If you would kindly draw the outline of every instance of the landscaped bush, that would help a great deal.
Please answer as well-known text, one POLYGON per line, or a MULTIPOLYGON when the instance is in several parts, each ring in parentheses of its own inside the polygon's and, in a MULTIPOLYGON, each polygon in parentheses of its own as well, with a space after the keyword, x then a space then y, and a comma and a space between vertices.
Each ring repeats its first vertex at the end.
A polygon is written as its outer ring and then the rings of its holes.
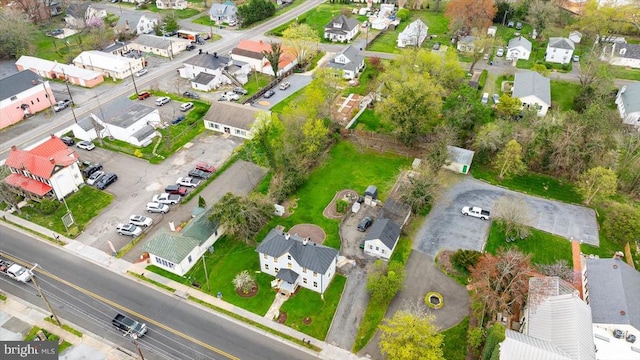
POLYGON ((629 241, 637 240, 640 233, 640 208, 625 204, 611 202, 605 205, 606 213, 602 226, 607 238, 619 245, 624 246, 628 240, 629 241))
POLYGON ((482 360, 489 360, 493 359, 494 350, 500 347, 497 345, 505 339, 505 327, 499 323, 495 323, 489 330, 486 340, 484 349, 482 355, 482 360))
POLYGON ((342 199, 341 199, 336 202, 336 211, 340 213, 344 213, 346 209, 349 204, 348 202, 342 199))
POLYGON ((56 210, 60 205, 60 203, 49 199, 45 199, 43 200, 42 200, 38 207, 41 212, 46 215, 51 214, 56 211, 56 210))
POLYGON ((481 73, 480 78, 479 76, 478 87, 479 89, 483 89, 485 85, 488 76, 488 72, 487 70, 483 70, 481 73))
POLYGON ((478 261, 482 254, 481 252, 473 250, 466 250, 460 249, 453 254, 451 258, 452 263, 459 268, 469 270, 469 268, 476 265, 478 261))
POLYGON ((274 15, 276 11, 275 5, 271 2, 266 0, 249 0, 251 1, 247 4, 239 6, 237 11, 243 27, 248 26, 252 24, 268 18, 274 15))

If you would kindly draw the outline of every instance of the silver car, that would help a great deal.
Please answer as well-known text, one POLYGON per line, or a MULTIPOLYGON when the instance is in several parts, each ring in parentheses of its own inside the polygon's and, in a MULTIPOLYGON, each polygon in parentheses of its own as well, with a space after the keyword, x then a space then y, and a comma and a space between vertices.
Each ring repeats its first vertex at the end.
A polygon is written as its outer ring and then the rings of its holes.
POLYGON ((124 235, 131 236, 135 237, 140 235, 142 233, 142 229, 138 227, 135 225, 129 223, 125 224, 121 223, 117 225, 116 230, 120 235, 124 235))
POLYGON ((95 183, 101 179, 104 175, 105 174, 104 171, 97 171, 93 173, 92 173, 86 181, 87 185, 95 185, 95 183))
POLYGON ((152 225, 153 221, 151 218, 140 215, 131 215, 129 219, 129 223, 130 223, 137 226, 143 227, 147 227, 151 225, 152 225))
POLYGON ((169 206, 165 204, 163 204, 156 202, 151 202, 147 203, 146 208, 147 212, 152 213, 165 213, 165 214, 169 212, 169 206))

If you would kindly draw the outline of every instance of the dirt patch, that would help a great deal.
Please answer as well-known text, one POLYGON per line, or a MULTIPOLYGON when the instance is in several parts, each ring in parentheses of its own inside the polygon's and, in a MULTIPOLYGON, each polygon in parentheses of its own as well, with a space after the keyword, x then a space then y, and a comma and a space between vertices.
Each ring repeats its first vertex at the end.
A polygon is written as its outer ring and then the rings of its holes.
POLYGON ((363 97, 358 94, 351 94, 348 96, 343 96, 339 97, 333 105, 331 110, 333 118, 342 126, 346 126, 357 112, 359 111, 359 107, 363 97))
POLYGON ((303 319, 303 323, 306 325, 308 325, 312 323, 313 321, 311 317, 306 317, 303 319))
POLYGON ((318 244, 322 244, 326 237, 326 234, 322 228, 316 225, 312 224, 298 224, 290 228, 289 233, 299 236, 303 238, 310 238, 314 243, 318 244))
POLYGON ((243 290, 238 288, 237 287, 236 292, 240 297, 246 298, 250 298, 256 296, 258 292, 258 288, 257 284, 254 283, 254 284, 250 290, 246 293, 242 291, 243 290))
POLYGON ((332 219, 340 219, 350 212, 350 207, 353 202, 358 198, 358 193, 354 190, 347 189, 337 192, 332 200, 323 211, 323 215, 327 218, 332 219), (348 198, 349 198, 349 205, 344 213, 339 213, 336 208, 336 203, 338 200, 348 198))
POLYGON ((281 311, 279 314, 278 319, 277 317, 277 322, 281 324, 285 324, 285 323, 287 319, 287 315, 286 313, 281 311))

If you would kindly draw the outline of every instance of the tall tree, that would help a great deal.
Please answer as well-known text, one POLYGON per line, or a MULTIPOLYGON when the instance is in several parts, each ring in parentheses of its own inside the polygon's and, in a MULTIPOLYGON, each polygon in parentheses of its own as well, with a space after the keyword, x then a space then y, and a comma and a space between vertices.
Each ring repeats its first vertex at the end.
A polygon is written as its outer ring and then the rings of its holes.
POLYGON ((501 121, 497 121, 495 122, 491 122, 481 126, 474 140, 474 148, 479 151, 487 153, 494 153, 503 147, 505 140, 505 138, 508 134, 508 127, 506 123, 501 121))
POLYGON ((388 359, 405 360, 421 359, 422 360, 445 360, 442 348, 444 337, 438 330, 434 324, 435 320, 435 316, 422 311, 413 311, 401 310, 396 312, 392 318, 387 320, 379 326, 380 332, 380 336, 379 347, 382 354, 388 359))
POLYGON ((528 291, 528 279, 533 270, 530 261, 530 255, 526 255, 511 247, 508 251, 500 248, 495 256, 489 253, 485 253, 471 270, 471 276, 474 291, 472 295, 476 300, 485 304, 487 313, 492 314, 503 311, 513 315, 526 302, 528 291))
POLYGON ((469 73, 473 73, 473 69, 479 60, 483 59, 485 52, 488 52, 493 44, 494 38, 488 36, 485 29, 477 29, 475 28, 471 30, 472 35, 475 37, 472 43, 473 45, 472 47, 468 46, 463 49, 465 49, 462 53, 467 57, 471 59, 471 64, 469 69, 469 73))
POLYGON ((519 98, 510 96, 506 94, 504 94, 499 98, 499 102, 496 106, 496 112, 499 117, 506 120, 511 120, 518 116, 522 109, 522 102, 519 98))
POLYGON ((387 263, 377 260, 374 264, 374 268, 369 274, 367 280, 367 291, 370 293, 371 301, 377 304, 382 304, 391 301, 401 289, 403 285, 405 273, 403 265, 404 264, 394 261, 387 263))
POLYGON ((502 179, 506 176, 507 177, 519 174, 526 170, 526 166, 522 160, 522 146, 515 140, 510 140, 505 147, 505 148, 498 152, 495 162, 495 166, 499 171, 498 179, 502 179))
POLYGON ((474 28, 481 29, 485 29, 491 26, 492 21, 497 11, 497 9, 493 0, 452 0, 446 5, 445 15, 450 21, 450 29, 455 32, 455 31, 460 29, 468 31, 474 28))
POLYGON ((213 206, 210 218, 213 221, 217 221, 224 226, 226 233, 238 240, 250 244, 254 242, 254 237, 273 216, 274 210, 272 203, 263 197, 256 195, 249 198, 235 195, 231 193, 227 193, 213 206))
POLYGON ((318 45, 320 40, 317 31, 307 24, 305 23, 299 24, 296 21, 281 33, 285 43, 291 48, 295 55, 298 61, 298 65, 301 67, 305 67, 314 55, 313 47, 318 45))
POLYGON ((446 98, 443 104, 442 112, 444 121, 448 126, 459 130, 459 139, 462 144, 467 144, 479 127, 491 121, 491 109, 480 102, 477 95, 477 90, 466 85, 461 86, 461 87, 446 98))
MULTIPOLYGON (((600 5, 599 0, 587 0, 584 7, 582 9, 581 13, 573 27, 578 30, 586 37, 590 39, 599 39, 601 40, 617 36, 622 33, 625 25, 626 15, 626 8, 616 6, 609 2, 600 5)), ((599 48, 605 43, 601 41, 594 45, 599 48)))
POLYGON ((636 241, 640 246, 640 207, 616 202, 605 202, 606 212, 606 216, 602 225, 602 229, 607 238, 622 247, 628 242, 636 241))
POLYGON ((267 60, 269 62, 274 75, 277 79, 280 76, 279 71, 279 64, 281 56, 283 52, 280 43, 275 42, 271 42, 270 47, 271 47, 270 51, 263 51, 262 53, 267 60))
POLYGON ((595 197, 602 198, 615 194, 617 186, 617 176, 613 170, 601 167, 596 167, 590 169, 581 175, 578 185, 578 187, 584 196, 584 202, 587 206, 595 197))
POLYGON ((434 173, 422 167, 415 176, 408 178, 408 182, 400 186, 399 191, 401 201, 409 205, 414 213, 423 213, 433 201, 439 188, 438 182, 434 173))
MULTIPOLYGON (((0 7, 0 59, 16 59, 23 55, 33 55, 35 48, 34 42, 29 40, 35 37, 36 28, 28 19, 25 15, 15 10, 7 10, 6 7, 0 7)), ((55 39, 52 39, 55 45, 55 39)))
POLYGON ((536 264, 536 266, 541 273, 547 276, 551 277, 556 276, 570 283, 574 284, 574 271, 572 267, 568 263, 566 259, 561 259, 551 264, 536 264))
POLYGON ((554 1, 537 0, 529 1, 527 17, 527 21, 531 24, 536 31, 539 38, 543 32, 546 29, 548 24, 555 22, 559 15, 560 9, 554 1))
POLYGON ((617 174, 621 190, 622 190, 634 195, 640 195, 640 133, 631 130, 622 132, 619 137, 618 142, 617 174))

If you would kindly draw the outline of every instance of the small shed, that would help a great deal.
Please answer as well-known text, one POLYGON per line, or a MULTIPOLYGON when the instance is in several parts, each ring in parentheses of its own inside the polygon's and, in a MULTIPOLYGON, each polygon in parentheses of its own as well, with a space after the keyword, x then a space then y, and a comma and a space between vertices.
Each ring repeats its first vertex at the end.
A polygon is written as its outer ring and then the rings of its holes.
POLYGON ((496 37, 495 36, 497 32, 497 27, 495 26, 490 26, 487 30, 487 35, 492 37, 496 37))
POLYGON ((569 38, 572 42, 576 43, 580 43, 582 36, 582 34, 578 31, 574 31, 569 34, 569 38))
POLYGON ((458 173, 467 174, 470 168, 474 155, 474 151, 469 150, 453 146, 447 146, 449 164, 444 166, 444 168, 458 173))
POLYGON ((378 194, 377 187, 373 185, 369 185, 366 189, 364 194, 366 198, 368 195, 373 200, 377 199, 378 194))

